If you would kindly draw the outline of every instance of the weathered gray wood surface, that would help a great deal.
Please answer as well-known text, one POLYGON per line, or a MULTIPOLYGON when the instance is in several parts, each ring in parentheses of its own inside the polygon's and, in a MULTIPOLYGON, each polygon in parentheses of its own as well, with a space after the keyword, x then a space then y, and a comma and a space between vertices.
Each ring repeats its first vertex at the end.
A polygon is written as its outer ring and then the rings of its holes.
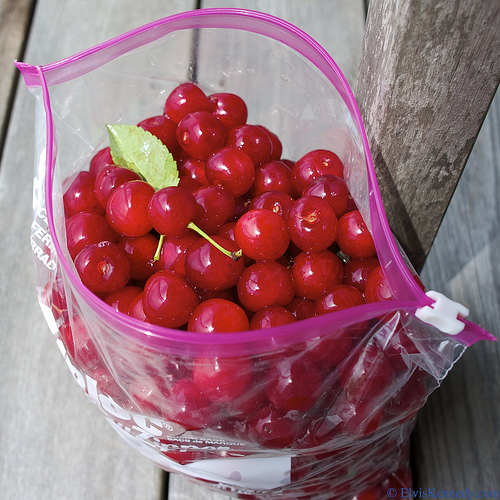
POLYGON ((417 269, 421 269, 443 216, 500 80, 500 3, 496 0, 471 1, 453 0, 371 0, 369 8, 356 96, 365 121, 371 149, 391 227, 417 269))
MULTIPOLYGON (((32 284, 32 269, 29 245, 29 225, 31 221, 31 192, 34 101, 21 82, 18 88, 0 169, 0 228, 4 237, 0 243, 0 310, 2 328, 0 335, 0 419, 0 498, 33 499, 134 499, 217 500, 227 497, 206 490, 177 475, 170 475, 168 492, 162 490, 163 473, 122 442, 72 380, 61 356, 57 350, 37 304, 32 284)), ((422 413, 414 440, 415 487, 443 489, 499 490, 500 449, 498 435, 500 420, 500 351, 497 344, 484 342, 471 348, 432 397, 422 413)), ((497 100, 489 115, 430 254, 422 277, 429 287, 446 293, 471 309, 473 318, 499 337, 499 267, 495 251, 498 246, 500 204, 498 195, 500 170, 499 127, 500 107, 497 100)), ((121 0, 117 2, 38 0, 25 61, 38 64, 51 62, 149 21, 177 11, 195 8, 195 1, 148 2, 146 10, 141 3, 121 0)), ((287 19, 313 36, 332 54, 352 85, 356 80, 363 28, 363 2, 306 0, 221 2, 203 0, 202 7, 233 6, 263 10, 287 19)))

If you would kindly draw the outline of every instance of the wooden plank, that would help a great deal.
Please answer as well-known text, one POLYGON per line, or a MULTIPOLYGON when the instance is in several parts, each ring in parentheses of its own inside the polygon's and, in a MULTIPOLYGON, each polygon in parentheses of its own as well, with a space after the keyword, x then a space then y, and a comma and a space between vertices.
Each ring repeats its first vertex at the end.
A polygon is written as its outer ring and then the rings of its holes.
POLYGON ((25 44, 26 37, 29 27, 35 2, 35 0, 1 0, 0 3, 0 153, 3 146, 4 139, 17 78, 17 72, 11 61, 21 57, 25 44))
MULTIPOLYGON (((421 413, 413 440, 415 473, 418 487, 448 490, 498 491, 500 487, 500 449, 499 445, 500 409, 499 389, 500 385, 500 343, 482 342, 471 347, 453 369, 438 390, 432 395, 421 413)), ((471 309, 471 318, 500 339, 500 267, 498 263, 498 249, 500 242, 500 94, 494 100, 428 257, 422 273, 422 279, 432 289, 438 290, 471 309)))
MULTIPOLYGON (((73 380, 46 324, 36 300, 33 284, 33 270, 29 239, 31 225, 34 127, 34 98, 20 81, 17 91, 0 170, 0 227, 3 237, 0 243, 0 315, 2 319, 2 333, 0 337, 0 416, 2 423, 0 430, 0 470, 1 498, 10 498, 58 500, 62 499, 159 500, 163 495, 163 472, 128 446, 113 430, 73 380)), ((95 0, 79 1, 38 0, 25 58, 26 62, 37 64, 52 62, 145 23, 172 13, 193 8, 195 2, 180 0, 150 4, 147 9, 138 1, 123 1, 102 2, 95 0)))
POLYGON ((390 226, 417 269, 421 268, 444 214, 500 80, 500 39, 497 34, 500 23, 500 3, 495 0, 474 1, 424 0, 388 1, 372 0, 370 4, 356 94, 364 119, 390 226))
MULTIPOLYGON (((342 0, 327 0, 323 1, 313 0, 289 0, 285 2, 277 0, 233 0, 230 6, 255 10, 268 13, 277 16, 294 24, 316 39, 332 56, 352 86, 355 82, 361 49, 361 44, 364 27, 364 6, 362 1, 342 0)), ((223 500, 229 498, 224 494, 209 490, 204 487, 189 480, 181 475, 171 474, 169 480, 169 500, 188 500, 194 498, 208 500, 223 500)), ((201 4, 202 8, 210 8, 227 6, 227 2, 215 0, 203 0, 201 4)), ((209 48, 201 44, 200 60, 203 56, 203 49, 213 58, 209 48)), ((201 67, 200 71, 208 71, 201 67)), ((270 93, 270 88, 265 90, 270 93)))

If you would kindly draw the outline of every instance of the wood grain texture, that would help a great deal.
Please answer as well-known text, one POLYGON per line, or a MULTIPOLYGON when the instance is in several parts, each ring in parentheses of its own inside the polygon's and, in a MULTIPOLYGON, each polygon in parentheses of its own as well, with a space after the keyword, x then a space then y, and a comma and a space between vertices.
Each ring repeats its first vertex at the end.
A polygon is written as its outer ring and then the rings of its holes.
MULTIPOLYGON (((131 448, 119 437, 73 380, 51 335, 36 300, 33 284, 33 268, 30 247, 30 233, 32 198, 34 124, 34 98, 20 80, 6 139, 0 172, 0 230, 3 236, 0 242, 0 289, 1 313, 0 354, 0 418, 2 422, 0 429, 0 497, 27 500, 95 499, 118 500, 158 500, 162 497, 164 472, 131 448)), ((148 2, 148 8, 137 2, 112 1, 60 2, 56 0, 38 0, 24 61, 34 64, 49 63, 103 41, 142 24, 195 6, 193 1, 148 2)))
MULTIPOLYGON (((418 487, 454 490, 495 491, 500 490, 500 397, 500 343, 483 341, 469 348, 447 377, 440 388, 432 395, 421 413, 413 440, 415 477, 418 487)), ((428 257, 421 276, 429 288, 438 290, 470 309, 472 319, 500 339, 500 266, 498 258, 500 240, 500 94, 494 100, 428 257)))
POLYGON ((17 79, 17 71, 13 65, 13 61, 22 55, 31 19, 33 7, 35 0, 0 0, 0 149, 2 148, 8 119, 17 79))
POLYGON ((364 120, 388 218, 393 231, 417 269, 421 268, 437 231, 500 80, 500 3, 495 0, 474 1, 448 0, 444 1, 428 0, 372 0, 369 7, 356 95, 364 120))

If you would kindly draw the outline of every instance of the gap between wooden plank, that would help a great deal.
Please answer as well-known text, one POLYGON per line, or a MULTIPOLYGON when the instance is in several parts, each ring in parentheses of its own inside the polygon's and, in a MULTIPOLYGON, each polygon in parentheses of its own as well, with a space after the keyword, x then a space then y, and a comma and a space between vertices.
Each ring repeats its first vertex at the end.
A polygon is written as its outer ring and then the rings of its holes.
POLYGON ((9 121, 11 116, 15 93, 19 77, 19 73, 13 64, 14 60, 23 58, 37 0, 0 0, 0 121, 0 161, 2 157, 9 121))

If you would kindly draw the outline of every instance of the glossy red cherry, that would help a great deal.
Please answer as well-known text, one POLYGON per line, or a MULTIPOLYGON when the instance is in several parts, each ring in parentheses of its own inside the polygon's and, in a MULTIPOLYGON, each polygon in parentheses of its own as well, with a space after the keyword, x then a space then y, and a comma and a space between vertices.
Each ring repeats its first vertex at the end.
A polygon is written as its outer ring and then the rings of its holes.
POLYGON ((314 301, 300 297, 294 297, 286 307, 298 320, 302 320, 310 318, 315 316, 315 306, 314 301))
POLYGON ((162 245, 159 258, 155 263, 155 270, 172 270, 183 276, 186 274, 185 268, 186 252, 189 247, 201 238, 196 232, 191 232, 180 238, 165 238, 162 245))
POLYGON ((188 114, 197 111, 204 111, 212 113, 215 109, 215 104, 207 98, 206 94, 196 85, 190 82, 186 82, 179 85, 170 93, 166 100, 164 108, 164 114, 177 124, 188 114))
POLYGON ((143 301, 144 292, 142 292, 130 300, 128 314, 132 317, 145 322, 149 322, 149 321, 144 312, 143 301))
POLYGON ((253 185, 255 174, 255 168, 251 159, 244 151, 234 148, 225 147, 217 151, 207 159, 205 172, 207 179, 211 184, 221 186, 232 196, 236 198, 246 193, 253 185))
POLYGON ((250 330, 266 329, 284 325, 296 322, 297 320, 293 313, 283 306, 277 305, 270 305, 258 310, 252 317, 250 321, 250 330))
POLYGON ((119 235, 112 229, 104 217, 95 213, 85 212, 79 212, 70 217, 66 223, 66 235, 68 250, 73 260, 79 252, 88 244, 106 241, 117 243, 119 239, 119 235))
POLYGON ((327 288, 325 292, 318 296, 315 301, 315 311, 316 315, 326 314, 327 313, 346 309, 364 304, 365 300, 361 292, 356 288, 349 285, 339 284, 327 288))
POLYGON ((95 293, 110 293, 122 288, 128 283, 131 273, 131 267, 126 252, 117 244, 106 241, 100 243, 87 245, 79 252, 75 259, 75 266, 80 277, 84 285, 90 290, 95 293))
POLYGON ((248 115, 248 110, 245 101, 239 96, 235 94, 222 92, 220 93, 215 93, 208 96, 208 99, 215 104, 215 109, 213 113, 222 123, 227 131, 246 123, 248 115))
POLYGON ((241 149, 250 156, 255 166, 257 166, 269 160, 272 153, 273 146, 270 138, 266 131, 255 125, 245 124, 234 128, 228 132, 226 143, 226 146, 241 149))
POLYGON ((232 217, 235 211, 236 205, 234 198, 224 189, 216 186, 204 186, 193 191, 193 195, 200 208, 198 217, 196 223, 198 227, 210 235, 215 234, 220 228, 224 224, 232 217))
POLYGON ((213 402, 220 403, 231 403, 248 391, 253 381, 253 360, 249 357, 201 357, 194 360, 193 371, 193 379, 196 385, 204 395, 213 402))
POLYGON ((126 168, 114 165, 103 167, 96 176, 94 188, 95 193, 99 201, 103 208, 107 208, 107 202, 111 193, 120 185, 133 180, 141 180, 140 176, 135 172, 126 168))
POLYGON ((106 218, 113 229, 124 236, 135 237, 143 235, 149 232, 153 227, 148 216, 148 207, 150 199, 154 193, 154 189, 147 183, 143 181, 129 181, 119 186, 113 191, 108 200, 106 212, 106 218))
POLYGON ((186 115, 178 124, 176 133, 177 141, 185 152, 190 156, 202 160, 206 160, 217 150, 224 146, 226 139, 226 132, 224 127, 220 121, 208 111, 198 111, 186 115))
POLYGON ((242 273, 238 281, 237 288, 238 297, 242 305, 247 309, 254 312, 270 305, 277 305, 286 306, 292 299, 294 295, 295 289, 292 273, 282 265, 272 261, 258 262, 246 268, 242 273))
POLYGON ((158 138, 167 148, 170 153, 176 158, 180 155, 181 149, 177 141, 176 135, 177 123, 166 116, 162 115, 149 117, 138 123, 138 126, 149 132, 158 138))
POLYGON ((116 291, 109 294, 105 297, 105 302, 112 307, 117 311, 128 315, 131 301, 143 292, 142 287, 136 286, 126 286, 116 291))
POLYGON ((111 154, 110 147, 105 147, 95 153, 92 157, 90 161, 89 170, 92 174, 97 175, 101 169, 114 164, 111 154))
POLYGON ((265 132, 269 137, 271 141, 272 145, 272 152, 269 158, 269 161, 280 160, 281 158, 283 147, 281 142, 278 136, 267 128, 261 125, 255 125, 259 128, 265 132))
POLYGON ((293 410, 306 411, 312 408, 316 402, 322 390, 323 375, 319 367, 302 356, 292 356, 279 359, 274 362, 267 372, 267 377, 266 394, 269 400, 276 406, 288 410, 293 410))
POLYGON ((94 191, 96 175, 88 171, 80 171, 67 187, 63 186, 64 191, 63 198, 64 209, 66 217, 70 217, 79 212, 92 212, 100 215, 104 215, 104 209, 101 205, 94 191))
POLYGON ((236 244, 242 249, 244 255, 255 260, 275 260, 281 257, 286 251, 290 242, 290 237, 287 225, 283 217, 271 211, 264 209, 255 209, 247 212, 240 217, 236 224, 234 231, 236 244))
POLYGON ((164 399, 161 408, 162 416, 169 421, 176 422, 188 430, 202 429, 209 426, 211 421, 210 414, 214 412, 210 400, 203 394, 190 377, 179 379, 171 388, 168 394, 164 399))
POLYGON ((359 211, 355 210, 345 214, 338 220, 338 229, 337 244, 341 250, 352 258, 366 258, 374 256, 376 253, 375 245, 371 234, 359 211))
POLYGON ((291 270, 293 275, 296 288, 296 296, 314 300, 328 287, 342 283, 344 274, 342 262, 339 257, 328 250, 318 252, 302 252, 295 257, 291 270))
POLYGON ((188 224, 196 218, 199 207, 192 193, 178 186, 170 186, 157 191, 152 195, 148 205, 148 217, 153 227, 158 233, 170 238, 179 238, 185 236, 190 231, 188 224))
POLYGON ((131 265, 131 279, 140 281, 148 278, 156 271, 154 258, 158 245, 158 239, 150 233, 149 233, 136 237, 122 237, 119 243, 127 254, 131 265))
POLYGON ((187 323, 192 312, 198 304, 199 300, 197 295, 185 279, 181 276, 173 271, 164 270, 157 272, 150 277, 146 283, 144 288, 143 303, 144 312, 148 320, 152 323, 171 328, 177 328, 187 323))
POLYGON ((291 169, 283 161, 275 160, 262 164, 255 169, 255 178, 252 190, 252 193, 254 197, 266 191, 280 191, 290 196, 294 194, 294 189, 291 178, 291 169))
POLYGON ((180 178, 188 178, 196 181, 197 185, 196 187, 209 185, 208 179, 207 181, 205 170, 206 164, 205 160, 201 160, 189 157, 183 161, 178 163, 178 169, 180 178))
POLYGON ((249 324, 248 317, 242 308, 234 302, 228 300, 213 298, 205 301, 199 304, 193 312, 188 323, 188 331, 203 333, 219 333, 244 331, 249 330, 249 324))
POLYGON ((297 194, 301 195, 309 182, 317 177, 325 175, 334 175, 343 178, 343 164, 337 155, 331 151, 323 149, 317 149, 309 152, 296 161, 292 169, 292 180, 297 194))
POLYGON ((304 251, 313 251, 317 252, 325 250, 334 242, 337 236, 337 218, 333 209, 327 201, 315 196, 303 196, 294 202, 288 214, 287 221, 291 241, 300 249, 304 251))
POLYGON ((269 404, 267 404, 253 412, 248 419, 247 430, 248 439, 266 448, 275 449, 283 449, 292 444, 299 429, 299 425, 295 414, 269 404))
MULTIPOLYGON (((186 254, 185 269, 187 279, 196 287, 212 291, 228 289, 235 286, 245 266, 243 259, 235 260, 223 253, 208 241, 201 237, 199 240, 189 247, 186 254)), ((236 252, 240 249, 232 240, 220 236, 214 235, 213 240, 223 248, 230 252, 236 252)))
POLYGON ((292 197, 281 191, 267 191, 255 196, 250 203, 249 210, 258 209, 267 209, 281 216, 286 219, 291 208, 294 203, 294 199, 292 197))
POLYGON ((344 284, 350 285, 355 287, 362 292, 364 292, 367 278, 371 271, 379 265, 378 257, 370 257, 365 259, 349 259, 344 265, 344 284))
POLYGON ((370 272, 366 281, 365 290, 365 299, 367 303, 393 300, 393 296, 391 290, 381 266, 379 265, 370 272))
POLYGON ((302 194, 304 196, 308 195, 320 197, 329 203, 332 207, 338 219, 347 212, 348 206, 348 201, 349 193, 347 185, 343 178, 333 175, 325 175, 317 177, 310 181, 302 194))

